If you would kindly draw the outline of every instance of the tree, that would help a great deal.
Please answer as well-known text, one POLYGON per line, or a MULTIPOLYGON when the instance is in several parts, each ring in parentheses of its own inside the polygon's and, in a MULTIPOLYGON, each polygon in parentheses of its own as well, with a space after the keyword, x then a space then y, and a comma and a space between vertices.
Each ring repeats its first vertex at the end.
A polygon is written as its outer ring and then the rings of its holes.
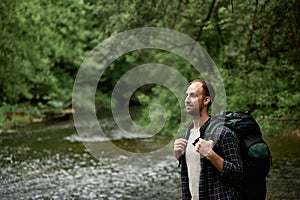
MULTIPOLYGON (((25 103, 42 108, 53 107, 58 107, 71 98, 73 84, 77 71, 85 57, 98 43, 115 34, 130 29, 147 26, 169 28, 183 33, 193 38, 206 49, 216 63, 222 75, 226 88, 228 103, 227 108, 231 110, 251 110, 257 117, 263 115, 278 117, 299 118, 299 93, 296 88, 299 84, 299 12, 299 4, 298 0, 286 1, 269 0, 249 2, 208 0, 171 1, 161 0, 141 1, 75 0, 56 1, 36 0, 23 1, 17 0, 3 0, 0 6, 1 27, 0 38, 0 101, 4 104, 20 104, 25 103)), ((190 80, 194 78, 196 73, 193 67, 171 54, 159 51, 137 51, 123 56, 110 66, 101 80, 101 87, 97 93, 99 104, 103 107, 109 108, 111 91, 117 81, 124 73, 137 65, 152 62, 157 62, 171 66, 190 80)), ((167 89, 159 86, 150 85, 139 89, 132 98, 133 104, 147 106, 156 101, 168 106, 171 121, 178 121, 176 102, 176 98, 165 98, 168 93, 167 89)), ((150 120, 145 113, 144 121, 150 120)), ((173 129, 171 124, 166 130, 173 129)))

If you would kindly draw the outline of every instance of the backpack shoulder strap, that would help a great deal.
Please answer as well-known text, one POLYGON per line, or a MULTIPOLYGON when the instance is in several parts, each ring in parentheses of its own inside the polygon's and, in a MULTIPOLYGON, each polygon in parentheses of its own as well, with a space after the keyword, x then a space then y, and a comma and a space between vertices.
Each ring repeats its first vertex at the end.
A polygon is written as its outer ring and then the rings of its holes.
POLYGON ((216 145, 216 141, 217 142, 219 138, 219 134, 216 134, 216 129, 224 125, 224 121, 223 121, 219 119, 217 118, 219 117, 212 117, 212 118, 209 125, 208 126, 205 131, 203 137, 203 139, 208 140, 212 140, 216 145))
POLYGON ((184 136, 184 139, 188 140, 190 135, 190 131, 193 127, 194 126, 193 123, 191 123, 188 128, 184 136))

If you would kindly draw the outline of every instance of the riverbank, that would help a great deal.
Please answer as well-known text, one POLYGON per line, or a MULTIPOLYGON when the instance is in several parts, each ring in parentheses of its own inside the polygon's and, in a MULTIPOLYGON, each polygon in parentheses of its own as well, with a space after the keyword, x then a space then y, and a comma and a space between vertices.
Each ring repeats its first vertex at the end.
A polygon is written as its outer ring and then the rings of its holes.
POLYGON ((6 133, 13 133, 17 131, 19 129, 25 126, 30 126, 31 124, 42 123, 47 123, 53 121, 63 121, 72 119, 75 112, 75 110, 73 109, 49 109, 45 111, 34 111, 32 108, 27 111, 19 111, 21 110, 13 111, 9 111, 9 112, 2 109, 0 109, 1 113, 2 113, 2 117, 0 121, 0 134, 5 132, 6 133))

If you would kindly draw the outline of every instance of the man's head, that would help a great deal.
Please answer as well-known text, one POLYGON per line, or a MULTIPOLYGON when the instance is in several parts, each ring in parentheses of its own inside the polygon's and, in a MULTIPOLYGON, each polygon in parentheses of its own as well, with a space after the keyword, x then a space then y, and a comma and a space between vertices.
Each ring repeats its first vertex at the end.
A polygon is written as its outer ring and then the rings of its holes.
POLYGON ((208 112, 209 109, 212 103, 215 96, 215 91, 211 84, 208 81, 195 79, 197 80, 192 81, 186 92, 185 106, 186 106, 187 113, 193 116, 199 116, 201 112, 208 112))

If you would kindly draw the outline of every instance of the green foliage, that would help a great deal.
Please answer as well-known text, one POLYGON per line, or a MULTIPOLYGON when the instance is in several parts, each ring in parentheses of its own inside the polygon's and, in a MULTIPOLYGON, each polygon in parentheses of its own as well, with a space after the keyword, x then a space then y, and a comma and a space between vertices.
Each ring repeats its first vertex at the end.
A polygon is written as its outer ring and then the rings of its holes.
POLYGON ((0 117, 0 129, 3 128, 13 128, 13 127, 22 125, 30 122, 32 120, 31 119, 40 117, 42 114, 38 108, 27 104, 20 104, 12 105, 4 103, 0 106, 0 116, 6 116, 4 117, 0 117))
MULTIPOLYGON (((197 40, 208 52, 216 63, 222 75, 227 94, 227 109, 235 111, 244 110, 251 110, 258 120, 262 116, 278 118, 299 118, 300 94, 298 89, 300 77, 299 65, 300 43, 299 23, 300 13, 299 1, 295 0, 287 1, 267 0, 261 1, 207 1, 202 0, 176 1, 153 0, 149 1, 127 0, 122 1, 112 0, 47 0, 2 0, 0 7, 0 49, 0 99, 2 115, 18 105, 29 105, 39 110, 55 109, 61 107, 71 99, 74 80, 78 69, 86 56, 101 41, 119 32, 135 28, 148 26, 169 28, 183 33, 197 40)), ((170 66, 190 80, 199 77, 199 73, 185 61, 175 55, 157 50, 140 50, 124 55, 112 64, 105 72, 100 81, 96 96, 96 105, 99 110, 109 109, 112 89, 123 74, 136 66, 147 63, 158 63, 170 66)), ((132 97, 131 105, 143 105, 145 111, 140 119, 143 124, 149 122, 148 110, 154 102, 165 106, 169 121, 163 133, 172 134, 175 129, 174 125, 180 121, 178 103, 176 97, 165 88, 160 86, 151 85, 140 88, 132 97)), ((1 123, 6 124, 5 119, 1 119, 1 123)), ((19 108, 33 110, 23 106, 19 108)))
POLYGON ((10 2, 5 0, 1 5, 1 18, 3 18, 1 25, 1 33, 0 76, 0 89, 1 91, 0 100, 6 102, 14 104, 20 102, 28 101, 34 104, 40 101, 55 100, 49 97, 49 93, 56 93, 52 97, 56 96, 56 100, 64 102, 71 99, 73 80, 81 63, 88 51, 92 49, 96 43, 91 44, 97 37, 92 28, 93 24, 91 12, 93 13, 92 6, 81 1, 43 1, 38 0, 22 1, 15 0, 10 2))

